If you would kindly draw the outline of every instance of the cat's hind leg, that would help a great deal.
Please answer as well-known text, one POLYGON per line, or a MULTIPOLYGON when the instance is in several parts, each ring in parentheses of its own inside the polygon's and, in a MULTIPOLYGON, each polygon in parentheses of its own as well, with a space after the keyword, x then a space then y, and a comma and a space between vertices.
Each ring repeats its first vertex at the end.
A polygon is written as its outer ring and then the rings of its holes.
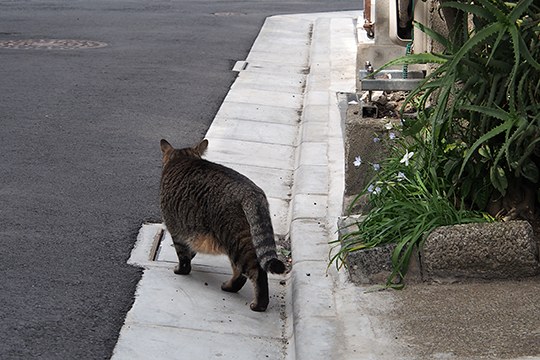
POLYGON ((254 286, 255 297, 250 306, 251 310, 259 312, 262 312, 266 310, 269 303, 269 297, 268 280, 267 273, 259 266, 256 267, 258 268, 250 269, 248 275, 254 286))
POLYGON ((227 281, 222 284, 221 288, 223 291, 236 293, 237 292, 243 287, 247 280, 247 279, 242 273, 242 269, 239 265, 232 264, 233 274, 231 279, 227 281))
POLYGON ((195 255, 195 253, 191 251, 190 247, 182 242, 176 238, 173 238, 173 243, 179 260, 179 264, 175 267, 174 272, 175 274, 186 275, 190 274, 191 268, 191 260, 195 255))

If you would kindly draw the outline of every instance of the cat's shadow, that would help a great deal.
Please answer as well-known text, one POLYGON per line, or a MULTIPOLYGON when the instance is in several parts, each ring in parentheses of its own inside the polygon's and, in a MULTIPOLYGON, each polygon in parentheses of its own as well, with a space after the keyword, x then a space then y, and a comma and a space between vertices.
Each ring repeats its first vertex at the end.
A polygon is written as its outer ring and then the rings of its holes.
MULTIPOLYGON (((252 313, 249 309, 249 304, 252 300, 254 295, 253 285, 248 281, 238 293, 230 293, 221 290, 221 284, 231 278, 232 271, 229 259, 226 255, 211 255, 199 253, 192 259, 192 269, 189 275, 177 275, 173 273, 173 269, 179 261, 174 248, 170 234, 166 230, 155 261, 170 263, 170 273, 174 278, 175 287, 177 292, 183 293, 184 297, 190 304, 200 309, 205 308, 213 309, 220 308, 224 311, 238 312, 243 314, 252 313)), ((285 288, 279 283, 283 276, 269 274, 269 283, 271 300, 267 313, 271 313, 277 310, 283 303, 282 292, 285 288)))

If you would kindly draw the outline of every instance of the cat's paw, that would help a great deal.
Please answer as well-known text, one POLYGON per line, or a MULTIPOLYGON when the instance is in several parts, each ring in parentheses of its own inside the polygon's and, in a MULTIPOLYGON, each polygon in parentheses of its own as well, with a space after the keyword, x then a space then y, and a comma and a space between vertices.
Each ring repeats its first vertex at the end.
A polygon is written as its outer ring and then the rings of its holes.
POLYGON ((235 279, 232 279, 223 283, 221 286, 221 288, 223 291, 235 293, 239 291, 244 285, 248 279, 243 275, 235 279))
POLYGON ((174 272, 175 274, 184 275, 188 275, 191 271, 191 264, 189 263, 181 263, 175 267, 174 272))
POLYGON ((250 309, 253 311, 259 312, 263 312, 266 311, 267 307, 267 305, 258 304, 254 302, 253 301, 250 305, 250 309))

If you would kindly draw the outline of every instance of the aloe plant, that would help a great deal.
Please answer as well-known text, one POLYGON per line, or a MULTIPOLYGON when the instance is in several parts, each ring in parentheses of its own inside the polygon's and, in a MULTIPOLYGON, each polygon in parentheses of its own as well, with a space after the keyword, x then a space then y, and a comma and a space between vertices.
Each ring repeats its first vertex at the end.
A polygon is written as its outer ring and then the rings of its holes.
POLYGON ((467 31, 454 31, 450 39, 416 22, 418 28, 447 48, 443 54, 412 54, 392 61, 385 66, 400 64, 434 63, 438 66, 417 89, 409 94, 407 102, 415 101, 427 115, 427 123, 410 124, 409 135, 428 126, 432 135, 432 153, 439 161, 435 164, 440 175, 449 178, 458 192, 475 208, 486 209, 491 201, 520 192, 525 188, 534 189, 540 202, 540 62, 540 7, 529 0, 514 2, 504 2, 500 0, 478 0, 474 2, 444 2, 442 6, 454 9, 467 15, 457 17, 461 24, 455 24, 458 29, 468 29, 467 19, 473 16, 474 28, 467 31))

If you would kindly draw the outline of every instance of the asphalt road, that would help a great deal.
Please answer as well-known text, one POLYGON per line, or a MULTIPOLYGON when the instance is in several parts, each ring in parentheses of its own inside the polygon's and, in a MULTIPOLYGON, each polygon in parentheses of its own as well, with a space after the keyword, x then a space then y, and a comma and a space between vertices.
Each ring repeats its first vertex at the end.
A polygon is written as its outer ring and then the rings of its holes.
POLYGON ((125 265, 142 222, 159 220, 158 195, 160 164, 159 139, 165 137, 178 146, 193 145, 203 137, 236 75, 230 71, 235 61, 244 59, 265 18, 274 14, 360 9, 360 1, 342 0, 250 1, 94 0, 0 0, 0 40, 41 39, 69 39, 101 41, 109 45, 101 48, 61 50, 0 48, 0 359, 109 359, 124 318, 131 305, 141 270, 125 265))

